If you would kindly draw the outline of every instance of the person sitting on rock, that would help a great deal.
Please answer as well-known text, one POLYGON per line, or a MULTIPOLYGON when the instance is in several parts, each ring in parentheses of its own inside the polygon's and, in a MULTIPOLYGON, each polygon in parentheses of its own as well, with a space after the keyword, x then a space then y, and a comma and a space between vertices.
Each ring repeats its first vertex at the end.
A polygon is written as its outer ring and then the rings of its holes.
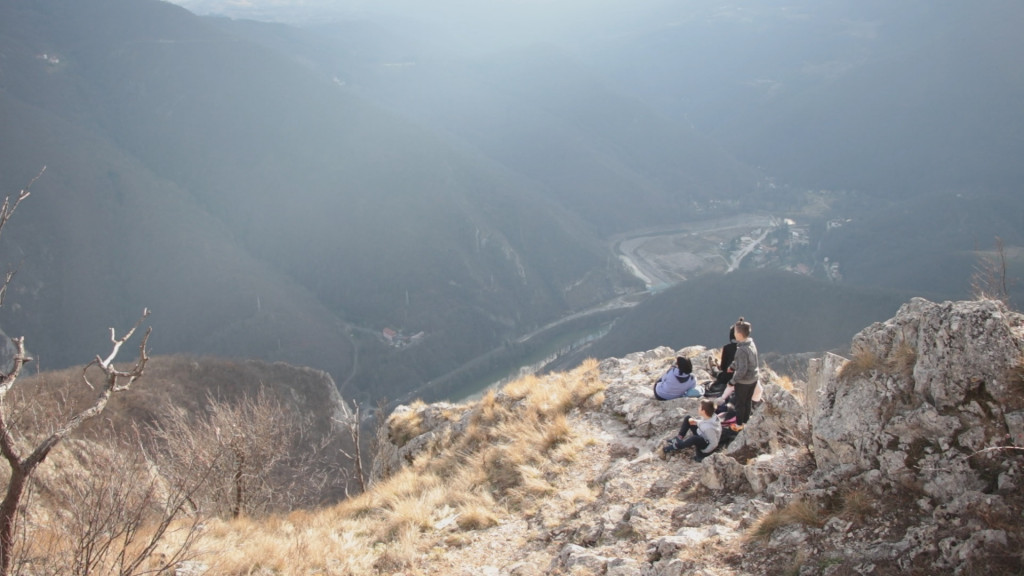
POLYGON ((655 400, 663 401, 686 397, 701 397, 704 393, 704 389, 697 382, 692 373, 693 369, 691 360, 679 355, 674 366, 666 372, 653 388, 655 400))
POLYGON ((722 425, 715 411, 715 403, 709 400, 702 400, 700 407, 701 419, 694 419, 689 416, 684 417, 683 422, 676 437, 668 441, 662 448, 661 457, 665 458, 672 452, 685 449, 691 446, 695 446, 695 453, 694 460, 699 462, 717 449, 722 433, 722 425))
POLYGON ((720 359, 717 366, 714 364, 713 359, 709 358, 711 374, 715 379, 705 393, 705 397, 717 397, 722 395, 730 381, 732 377, 733 373, 730 367, 734 359, 737 346, 735 336, 734 327, 730 327, 729 334, 729 342, 722 347, 720 354, 720 359))

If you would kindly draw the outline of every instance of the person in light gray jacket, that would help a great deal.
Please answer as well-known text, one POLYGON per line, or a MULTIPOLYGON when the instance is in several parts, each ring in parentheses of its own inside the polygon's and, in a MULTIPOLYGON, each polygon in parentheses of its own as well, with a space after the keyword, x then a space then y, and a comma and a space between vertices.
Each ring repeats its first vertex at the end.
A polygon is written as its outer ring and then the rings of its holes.
POLYGON ((759 377, 758 362, 758 355, 756 345, 750 336, 752 329, 751 324, 740 317, 734 327, 737 344, 736 353, 732 364, 733 374, 730 384, 734 387, 733 402, 737 415, 736 424, 740 430, 749 419, 752 405, 752 399, 757 387, 759 377))
POLYGON ((702 419, 698 420, 686 415, 676 437, 670 440, 663 446, 661 454, 662 459, 672 452, 694 446, 696 452, 694 458, 698 462, 718 448, 722 433, 722 424, 718 416, 714 402, 710 400, 702 400, 700 407, 702 419))

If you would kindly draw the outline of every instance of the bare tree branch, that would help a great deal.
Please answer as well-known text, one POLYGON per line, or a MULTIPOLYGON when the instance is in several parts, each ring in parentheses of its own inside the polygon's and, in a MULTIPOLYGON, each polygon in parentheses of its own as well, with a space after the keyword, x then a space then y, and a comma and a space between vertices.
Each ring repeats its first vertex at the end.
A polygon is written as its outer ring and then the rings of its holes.
MULTIPOLYGON (((140 346, 138 358, 132 370, 118 370, 113 363, 121 347, 135 332, 149 313, 147 308, 131 330, 122 339, 117 339, 111 330, 113 351, 104 361, 98 357, 83 370, 83 379, 90 388, 95 389, 88 379, 86 370, 94 364, 98 365, 106 375, 104 385, 98 396, 91 405, 75 414, 29 451, 28 456, 22 457, 23 451, 12 431, 7 405, 3 403, 4 398, 14 384, 23 366, 28 360, 24 352, 24 338, 13 338, 17 351, 14 363, 10 371, 0 378, 0 452, 11 468, 11 475, 4 498, 0 505, 0 576, 8 576, 10 568, 15 525, 19 506, 28 481, 39 464, 43 462, 52 449, 85 421, 100 414, 106 406, 112 393, 129 389, 130 385, 142 376, 148 358, 147 344, 151 329, 147 329, 140 346)), ((3 217, 2 211, 7 208, 0 208, 0 221, 3 217)))
MULTIPOLYGON (((30 182, 28 186, 20 191, 18 197, 12 201, 10 196, 5 197, 3 204, 0 207, 0 234, 8 221, 13 215, 20 203, 31 195, 30 188, 42 175, 46 171, 45 165, 40 171, 30 182)), ((2 307, 5 299, 8 287, 16 272, 12 270, 5 274, 3 283, 0 287, 0 307, 2 307)))
POLYGON ((973 296, 978 299, 988 299, 1001 301, 1009 307, 1010 303, 1009 291, 1014 283, 1008 274, 1008 267, 1005 244, 998 235, 995 239, 995 255, 979 254, 971 279, 971 288, 973 296))

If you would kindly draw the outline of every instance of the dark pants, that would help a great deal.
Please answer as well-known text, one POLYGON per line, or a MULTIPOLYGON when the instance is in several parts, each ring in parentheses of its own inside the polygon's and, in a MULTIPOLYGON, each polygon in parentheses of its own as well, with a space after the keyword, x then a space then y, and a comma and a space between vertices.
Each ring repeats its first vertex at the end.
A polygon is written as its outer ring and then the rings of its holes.
POLYGON ((668 399, 662 397, 658 394, 656 390, 658 382, 655 382, 652 388, 655 400, 660 401, 667 401, 668 399))
POLYGON ((756 382, 749 384, 741 384, 733 381, 734 391, 732 395, 732 399, 736 412, 738 425, 745 425, 749 418, 752 406, 752 398, 755 392, 757 384, 756 382))
POLYGON ((700 436, 697 432, 697 423, 687 415, 684 419, 674 443, 677 449, 681 450, 695 445, 698 454, 707 448, 709 444, 707 440, 700 436), (692 436, 686 436, 692 432, 692 436))

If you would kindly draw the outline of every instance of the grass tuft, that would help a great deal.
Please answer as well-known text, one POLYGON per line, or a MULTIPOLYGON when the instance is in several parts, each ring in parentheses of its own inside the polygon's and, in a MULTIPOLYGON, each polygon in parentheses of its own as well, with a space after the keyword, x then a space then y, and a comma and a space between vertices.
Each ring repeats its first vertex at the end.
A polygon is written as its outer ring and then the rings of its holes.
POLYGON ((874 513, 875 498, 866 490, 861 488, 853 488, 845 491, 842 496, 842 503, 838 514, 843 518, 860 524, 874 513))
POLYGON ((390 439, 396 446, 401 447, 417 436, 423 433, 422 424, 422 415, 421 411, 425 404, 420 400, 418 400, 400 412, 396 411, 391 414, 388 419, 388 428, 390 432, 390 439))
POLYGON ((826 519, 822 509, 817 503, 807 500, 795 500, 783 508, 769 512, 760 518, 754 525, 748 535, 749 540, 762 541, 768 541, 777 529, 796 524, 812 527, 822 527, 826 519))
POLYGON ((883 362, 873 350, 862 348, 854 351, 851 358, 840 368, 838 376, 843 381, 849 381, 853 379, 883 368, 883 362))
POLYGON ((887 363, 891 372, 907 377, 911 376, 917 360, 917 350, 908 342, 902 339, 897 345, 890 356, 887 363))

